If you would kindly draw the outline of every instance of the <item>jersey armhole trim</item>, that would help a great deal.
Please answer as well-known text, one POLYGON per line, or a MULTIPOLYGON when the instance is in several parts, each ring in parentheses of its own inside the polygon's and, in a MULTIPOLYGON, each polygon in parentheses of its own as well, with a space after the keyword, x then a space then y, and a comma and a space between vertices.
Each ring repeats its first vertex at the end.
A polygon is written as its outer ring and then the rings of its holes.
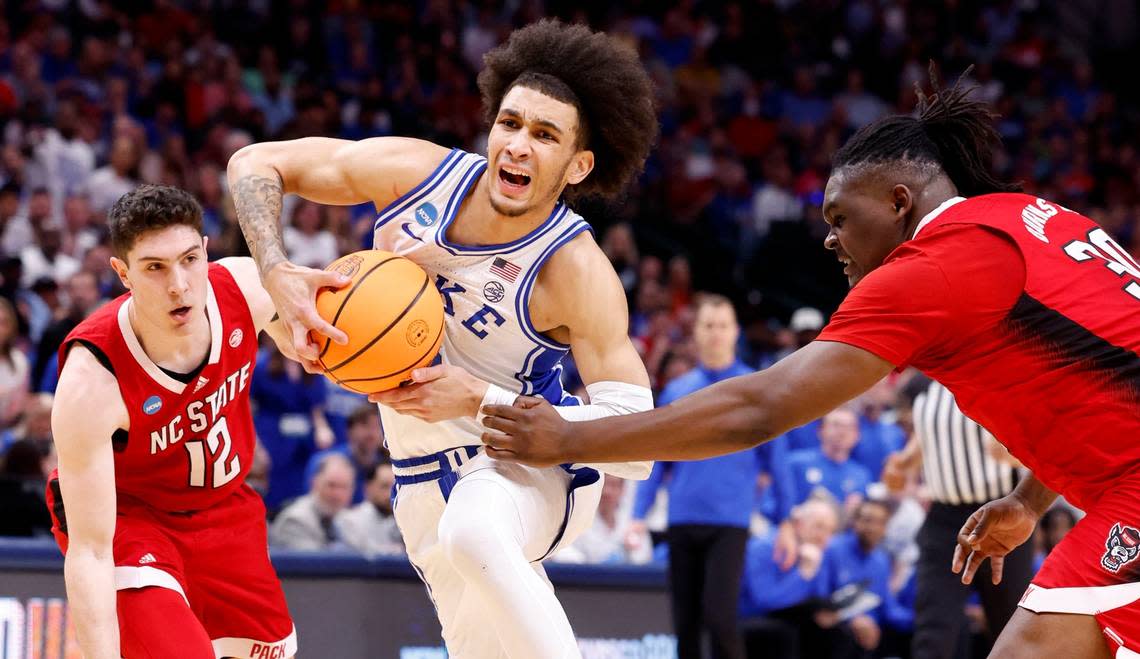
POLYGON ((583 220, 579 220, 548 246, 540 255, 525 275, 516 295, 515 309, 523 334, 540 346, 551 350, 566 351, 570 349, 569 345, 554 340, 541 334, 533 325, 529 313, 530 298, 535 284, 543 266, 555 252, 583 232, 590 230, 590 225, 583 220))
POLYGON ((379 211, 378 216, 374 223, 373 230, 376 230, 404 211, 416 202, 425 197, 449 176, 451 172, 467 153, 454 147, 441 161, 431 173, 410 190, 403 194, 379 211))
MULTIPOLYGON (((89 340, 81 338, 76 338, 66 343, 63 348, 64 358, 66 361, 66 356, 75 344, 79 344, 91 352, 100 365, 104 367, 110 374, 115 375, 114 369, 109 357, 105 354, 103 350, 89 340)), ((62 363, 59 368, 62 372, 63 365, 62 363)))

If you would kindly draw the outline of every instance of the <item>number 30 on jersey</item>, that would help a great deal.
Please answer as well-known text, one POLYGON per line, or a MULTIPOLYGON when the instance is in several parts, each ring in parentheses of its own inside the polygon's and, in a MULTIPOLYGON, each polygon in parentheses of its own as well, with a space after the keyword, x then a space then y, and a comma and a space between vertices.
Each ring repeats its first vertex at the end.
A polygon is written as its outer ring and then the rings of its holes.
POLYGON ((1095 258, 1101 259, 1106 267, 1118 276, 1130 279, 1122 290, 1140 301, 1140 265, 1101 228, 1096 228, 1089 232, 1087 241, 1073 240, 1066 244, 1063 249, 1069 257, 1078 262, 1085 262, 1095 258))

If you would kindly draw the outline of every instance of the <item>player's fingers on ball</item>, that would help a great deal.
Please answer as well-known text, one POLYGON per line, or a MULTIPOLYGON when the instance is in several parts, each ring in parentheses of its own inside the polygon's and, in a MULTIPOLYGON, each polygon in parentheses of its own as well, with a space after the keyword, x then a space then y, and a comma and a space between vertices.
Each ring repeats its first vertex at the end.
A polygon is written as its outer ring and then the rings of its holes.
POLYGON ((310 341, 310 337, 306 328, 299 324, 294 324, 290 329, 292 336, 293 349, 301 360, 315 360, 319 357, 319 352, 314 344, 310 341))
POLYGON ((352 280, 348 277, 346 277, 337 272, 332 271, 318 270, 314 276, 313 281, 317 288, 326 288, 339 289, 351 284, 352 280))
POLYGON ((314 307, 304 317, 304 324, 314 333, 326 337, 339 345, 343 345, 347 344, 348 340, 347 334, 326 321, 316 312, 314 307))
POLYGON ((317 361, 305 359, 299 359, 300 362, 305 371, 311 374, 320 374, 324 372, 324 370, 320 363, 317 361))

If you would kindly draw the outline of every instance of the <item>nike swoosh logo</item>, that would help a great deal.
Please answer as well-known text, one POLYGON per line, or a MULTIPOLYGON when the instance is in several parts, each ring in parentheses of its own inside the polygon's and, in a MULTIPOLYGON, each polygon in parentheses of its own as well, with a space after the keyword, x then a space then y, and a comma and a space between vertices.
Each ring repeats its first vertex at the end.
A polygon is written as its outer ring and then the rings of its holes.
POLYGON ((409 236, 415 240, 420 242, 424 242, 422 238, 413 233, 410 229, 411 223, 406 221, 400 228, 409 236))

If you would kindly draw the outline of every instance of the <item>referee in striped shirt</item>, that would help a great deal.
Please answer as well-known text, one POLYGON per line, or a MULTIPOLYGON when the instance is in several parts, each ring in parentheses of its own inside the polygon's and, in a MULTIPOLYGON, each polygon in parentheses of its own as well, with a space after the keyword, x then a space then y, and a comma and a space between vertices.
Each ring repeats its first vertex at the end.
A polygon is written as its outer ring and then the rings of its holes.
POLYGON ((965 416, 958 408, 952 394, 940 384, 919 375, 904 388, 904 398, 913 397, 913 429, 905 449, 889 457, 881 479, 892 489, 899 490, 920 465, 932 503, 918 537, 920 556, 916 567, 917 591, 911 659, 949 659, 966 655, 958 645, 964 637, 965 604, 972 588, 979 590, 991 644, 1014 612, 1032 577, 1032 543, 1024 543, 1006 557, 1002 581, 994 586, 987 562, 971 586, 963 585, 950 568, 958 533, 965 522, 983 503, 1008 495, 1020 480, 1015 462, 987 430, 965 416))

